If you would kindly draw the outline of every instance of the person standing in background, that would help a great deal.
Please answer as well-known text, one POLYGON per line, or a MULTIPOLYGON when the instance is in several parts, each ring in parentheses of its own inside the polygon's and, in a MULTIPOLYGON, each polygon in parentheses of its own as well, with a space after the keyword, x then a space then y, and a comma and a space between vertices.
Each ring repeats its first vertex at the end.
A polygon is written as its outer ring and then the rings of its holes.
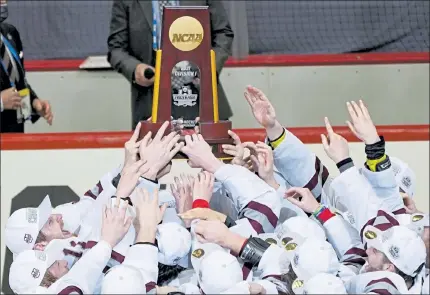
POLYGON ((22 42, 18 30, 12 25, 4 22, 8 15, 7 0, 0 0, 0 77, 1 123, 0 128, 2 133, 8 132, 19 133, 24 133, 24 121, 31 120, 33 124, 38 120, 40 116, 44 117, 50 125, 52 124, 53 116, 49 102, 39 99, 38 97, 26 80, 25 74, 22 42))
MULTIPOLYGON (((155 61, 155 50, 159 47, 161 35, 161 26, 162 14, 164 6, 208 6, 210 12, 212 47, 216 54, 216 64, 218 77, 225 62, 231 54, 231 50, 234 34, 230 26, 227 15, 221 1, 217 0, 205 0, 147 1, 139 0, 135 1, 119 0, 114 0, 112 8, 110 27, 110 33, 108 39, 108 60, 114 69, 120 73, 131 83, 132 126, 133 130, 139 121, 148 119, 151 115, 154 77, 150 79, 145 78, 144 72, 148 67, 154 71, 155 61)), ((232 116, 232 112, 223 89, 218 80, 219 114, 221 120, 225 120, 232 116)))

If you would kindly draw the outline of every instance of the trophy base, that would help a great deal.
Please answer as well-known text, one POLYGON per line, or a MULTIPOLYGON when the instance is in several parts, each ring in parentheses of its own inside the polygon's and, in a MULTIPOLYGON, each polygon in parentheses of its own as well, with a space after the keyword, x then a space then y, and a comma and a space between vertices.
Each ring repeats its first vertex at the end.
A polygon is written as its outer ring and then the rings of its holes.
MULTIPOLYGON (((232 126, 231 121, 220 121, 216 123, 212 122, 199 122, 200 129, 200 133, 204 138, 208 144, 212 147, 213 154, 224 162, 231 162, 232 156, 225 154, 222 149, 222 144, 234 144, 233 140, 228 134, 228 130, 231 130, 232 126)), ((164 122, 158 122, 154 123, 150 121, 141 121, 141 127, 139 137, 140 141, 148 132, 152 131, 152 136, 153 138, 160 128, 164 122)), ((187 159, 186 155, 180 152, 173 159, 187 159)), ((169 133, 171 129, 167 127, 165 135, 169 133)), ((183 141, 185 137, 181 136, 181 141, 183 141)))

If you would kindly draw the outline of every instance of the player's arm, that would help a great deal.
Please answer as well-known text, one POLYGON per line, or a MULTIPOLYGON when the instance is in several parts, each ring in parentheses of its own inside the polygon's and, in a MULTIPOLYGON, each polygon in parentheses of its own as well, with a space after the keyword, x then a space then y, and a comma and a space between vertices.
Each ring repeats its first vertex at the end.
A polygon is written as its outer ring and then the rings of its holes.
POLYGON ((239 214, 239 219, 247 219, 257 233, 273 232, 277 224, 281 207, 281 203, 276 191, 256 175, 244 167, 235 165, 225 164, 215 172, 215 178, 223 184, 226 189, 231 195, 233 199, 233 203, 238 204, 239 214))

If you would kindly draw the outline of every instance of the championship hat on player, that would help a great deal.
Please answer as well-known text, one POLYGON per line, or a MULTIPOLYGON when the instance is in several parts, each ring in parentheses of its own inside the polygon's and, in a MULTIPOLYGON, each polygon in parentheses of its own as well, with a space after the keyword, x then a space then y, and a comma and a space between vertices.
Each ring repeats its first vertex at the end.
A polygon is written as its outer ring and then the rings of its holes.
POLYGON ((12 290, 17 294, 25 294, 38 287, 39 287, 46 272, 51 265, 55 262, 55 258, 54 258, 43 251, 33 250, 26 250, 17 255, 15 259, 11 265, 9 275, 9 284, 12 290))
POLYGON ((399 159, 394 157, 390 157, 390 159, 397 183, 400 189, 400 191, 406 193, 409 197, 413 197, 415 192, 416 176, 413 170, 403 161, 399 159))
POLYGON ((414 277, 417 273, 417 270, 425 263, 426 255, 426 247, 421 237, 414 231, 404 226, 394 226, 384 231, 380 231, 375 227, 369 225, 365 227, 363 236, 364 240, 367 244, 367 248, 372 247, 385 254, 392 264, 393 264, 401 271, 407 275, 414 277))
POLYGON ((296 216, 288 219, 280 225, 275 228, 275 233, 280 241, 290 238, 295 238, 301 241, 303 241, 309 237, 312 237, 324 241, 326 240, 326 236, 324 231, 322 227, 315 221, 309 218, 301 216, 296 216))
POLYGON ((429 214, 423 213, 415 213, 413 214, 402 214, 396 215, 396 218, 399 222, 401 226, 405 226, 417 233, 418 235, 422 235, 423 232, 425 227, 429 227, 430 225, 430 221, 429 214))
POLYGON ((191 257, 191 262, 194 269, 198 276, 198 284, 205 294, 218 294, 226 291, 236 286, 239 282, 243 281, 243 276, 242 269, 236 257, 228 253, 228 251, 217 244, 211 243, 195 243, 193 249, 191 257))
POLYGON ((157 226, 156 240, 158 247, 158 261, 163 264, 172 266, 175 265, 179 265, 183 267, 188 267, 188 255, 190 251, 191 247, 191 236, 190 232, 181 225, 177 223, 171 222, 163 223, 157 226))
POLYGON ((328 242, 317 238, 307 238, 298 248, 295 253, 291 262, 291 265, 297 277, 296 281, 293 284, 293 289, 296 294, 302 294, 304 286, 310 278, 320 273, 326 273, 336 275, 338 274, 341 265, 333 248, 328 242))
POLYGON ((319 273, 314 276, 307 281, 304 285, 303 294, 347 294, 345 287, 341 279, 333 274, 323 273, 319 273))
POLYGON ((8 219, 5 229, 5 243, 6 245, 12 253, 17 254, 25 250, 29 250, 33 249, 35 242, 40 231, 48 220, 53 210, 49 196, 47 195, 42 202, 37 208, 22 208, 15 211, 8 219))
MULTIPOLYGON (((150 286, 151 280, 147 277, 146 277, 145 273, 140 271, 136 267, 122 264, 112 267, 106 274, 103 278, 101 284, 101 294, 147 294, 147 286, 150 286)), ((152 282, 154 289, 155 287, 155 282, 152 282)))

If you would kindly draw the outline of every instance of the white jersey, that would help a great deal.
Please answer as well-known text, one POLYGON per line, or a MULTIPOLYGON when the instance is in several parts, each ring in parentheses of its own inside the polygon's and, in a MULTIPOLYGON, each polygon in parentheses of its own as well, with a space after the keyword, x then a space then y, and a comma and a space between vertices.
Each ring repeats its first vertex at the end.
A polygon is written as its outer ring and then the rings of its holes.
POLYGON ((348 294, 408 294, 409 291, 403 279, 397 274, 391 272, 383 271, 376 271, 357 275, 349 280, 345 285, 348 294))
MULTIPOLYGON (((84 248, 88 250, 94 247, 98 242, 100 240, 102 224, 102 213, 103 207, 107 202, 111 202, 111 198, 115 195, 116 189, 112 184, 100 194, 91 211, 87 214, 86 218, 82 221, 81 228, 78 237, 84 244, 84 248)), ((136 234, 134 226, 131 225, 127 233, 121 241, 113 248, 111 258, 105 270, 106 271, 111 267, 120 264, 124 261, 126 255, 129 250, 130 246, 134 244, 136 234)), ((145 179, 142 179, 139 185, 144 187, 149 190, 158 185, 145 179)), ((128 215, 132 215, 130 212, 128 215)))
POLYGON ((59 279, 47 289, 47 294, 60 294, 64 295, 73 294, 94 294, 94 292, 104 269, 111 256, 112 247, 108 243, 101 241, 84 255, 83 257, 79 259, 69 271, 68 273, 59 279))
POLYGON ((276 191, 256 175, 245 168, 241 166, 228 164, 223 164, 214 174, 215 178, 224 186, 228 194, 239 213, 238 219, 247 219, 257 233, 273 232, 278 222, 281 207, 281 203, 276 191))
POLYGON ((331 180, 327 168, 323 165, 318 157, 312 152, 292 133, 285 129, 286 134, 284 140, 273 150, 274 162, 276 169, 282 176, 286 183, 285 187, 288 188, 288 185, 295 187, 301 187, 308 188, 319 202, 325 203, 324 202, 326 198, 323 196, 329 194, 329 188, 331 180))

